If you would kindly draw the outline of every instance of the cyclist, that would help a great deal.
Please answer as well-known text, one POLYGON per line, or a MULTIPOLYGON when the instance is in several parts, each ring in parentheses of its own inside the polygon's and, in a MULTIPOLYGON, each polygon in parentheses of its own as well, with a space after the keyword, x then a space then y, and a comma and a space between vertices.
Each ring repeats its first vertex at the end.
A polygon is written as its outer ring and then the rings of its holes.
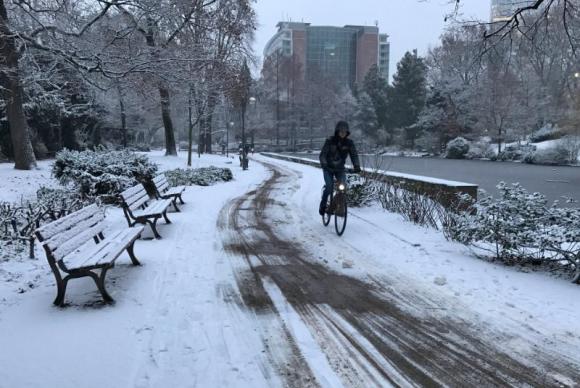
POLYGON ((240 167, 243 167, 243 162, 244 158, 247 160, 248 155, 251 149, 251 145, 247 143, 246 143, 244 147, 241 142, 239 145, 239 155, 240 167))
POLYGON ((340 182, 346 183, 345 164, 347 158, 350 154, 351 161, 354 167, 354 172, 357 173, 361 171, 358 155, 353 141, 348 138, 350 134, 348 122, 344 121, 339 121, 336 125, 334 135, 326 140, 319 156, 320 162, 323 172, 325 183, 325 189, 322 196, 319 208, 319 214, 323 215, 326 209, 326 205, 328 198, 332 193, 334 186, 334 178, 340 182))

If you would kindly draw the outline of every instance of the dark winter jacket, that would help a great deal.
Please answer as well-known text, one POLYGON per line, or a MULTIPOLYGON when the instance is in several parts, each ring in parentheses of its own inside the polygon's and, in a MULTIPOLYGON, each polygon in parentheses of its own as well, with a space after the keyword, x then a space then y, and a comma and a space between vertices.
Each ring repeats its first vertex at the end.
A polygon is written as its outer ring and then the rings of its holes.
POLYGON ((348 156, 350 156, 352 163, 355 168, 360 167, 360 164, 357 152, 353 141, 347 138, 351 134, 347 131, 347 136, 342 140, 338 134, 338 130, 336 130, 334 135, 326 140, 319 157, 322 168, 337 172, 343 171, 345 168, 345 163, 348 156))

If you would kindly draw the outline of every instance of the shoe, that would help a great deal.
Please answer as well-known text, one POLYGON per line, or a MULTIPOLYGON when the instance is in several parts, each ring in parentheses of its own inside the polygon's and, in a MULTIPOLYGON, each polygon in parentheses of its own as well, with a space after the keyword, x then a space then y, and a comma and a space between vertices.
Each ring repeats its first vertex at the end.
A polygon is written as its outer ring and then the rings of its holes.
POLYGON ((326 206, 323 204, 322 203, 319 207, 319 215, 322 216, 324 215, 326 210, 326 206))

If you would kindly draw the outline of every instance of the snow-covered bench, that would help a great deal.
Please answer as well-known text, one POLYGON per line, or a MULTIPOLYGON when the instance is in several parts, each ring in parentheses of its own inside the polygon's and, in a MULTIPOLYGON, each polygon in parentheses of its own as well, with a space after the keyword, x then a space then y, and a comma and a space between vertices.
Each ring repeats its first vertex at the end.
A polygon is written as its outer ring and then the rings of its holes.
POLYGON ((161 238, 155 227, 159 218, 163 217, 167 223, 171 223, 166 214, 168 207, 172 204, 172 199, 167 199, 151 200, 143 185, 139 184, 122 192, 120 196, 122 203, 122 207, 129 226, 131 227, 137 224, 149 224, 154 234, 155 238, 161 238))
POLYGON ((105 277, 108 270, 113 267, 115 261, 125 249, 126 249, 133 264, 141 265, 134 254, 134 243, 139 237, 145 226, 127 228, 105 232, 105 216, 103 210, 96 205, 91 205, 41 227, 35 231, 36 236, 44 247, 48 261, 56 279, 58 291, 54 304, 59 306, 63 305, 68 281, 73 278, 90 277, 94 280, 99 291, 106 302, 113 302, 112 298, 105 289, 105 277), (93 270, 101 270, 98 274, 93 270))
POLYGON ((152 180, 155 186, 156 194, 158 198, 167 199, 171 199, 175 210, 178 212, 180 211, 177 205, 176 201, 179 200, 181 204, 185 204, 182 198, 182 194, 185 190, 187 186, 180 186, 170 187, 165 174, 159 174, 152 180))

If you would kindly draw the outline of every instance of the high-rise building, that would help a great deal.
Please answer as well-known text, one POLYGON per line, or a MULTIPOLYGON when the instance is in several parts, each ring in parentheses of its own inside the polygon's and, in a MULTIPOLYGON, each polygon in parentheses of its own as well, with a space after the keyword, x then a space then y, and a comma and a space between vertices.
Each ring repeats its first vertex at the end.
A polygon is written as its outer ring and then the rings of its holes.
POLYGON ((380 34, 377 26, 356 26, 348 25, 343 27, 323 26, 313 26, 308 23, 281 22, 277 24, 278 30, 267 44, 264 50, 264 57, 265 61, 274 56, 292 57, 300 72, 299 76, 303 79, 309 80, 322 76, 334 80, 343 85, 352 86, 363 81, 368 71, 373 65, 377 65, 382 76, 388 80, 389 72, 389 55, 390 45, 387 34, 380 34))
POLYGON ((529 5, 535 1, 528 0, 491 0, 491 22, 500 22, 509 20, 518 9, 529 5))

